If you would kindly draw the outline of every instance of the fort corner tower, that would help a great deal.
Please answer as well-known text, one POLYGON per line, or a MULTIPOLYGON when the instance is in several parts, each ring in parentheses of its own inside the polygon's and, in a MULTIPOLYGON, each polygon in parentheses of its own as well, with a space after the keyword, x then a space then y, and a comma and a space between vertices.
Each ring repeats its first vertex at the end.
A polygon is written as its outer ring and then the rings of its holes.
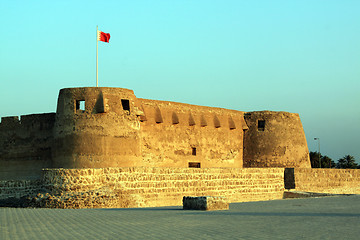
POLYGON ((140 147, 140 126, 137 117, 137 99, 132 90, 117 88, 106 88, 89 87, 85 88, 71 88, 61 89, 59 94, 54 129, 53 167, 74 168, 126 167, 132 166, 136 166, 141 156, 140 147))

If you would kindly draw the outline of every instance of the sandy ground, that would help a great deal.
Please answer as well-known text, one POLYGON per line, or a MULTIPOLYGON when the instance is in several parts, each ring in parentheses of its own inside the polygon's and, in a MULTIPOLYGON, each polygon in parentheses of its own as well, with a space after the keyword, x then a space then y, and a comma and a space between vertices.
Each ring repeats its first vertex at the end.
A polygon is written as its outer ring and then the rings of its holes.
POLYGON ((175 207, 147 208, 137 209, 31 209, 11 208, 0 208, 0 239, 134 239, 360 239, 360 196, 342 196, 340 197, 330 197, 268 201, 260 202, 236 203, 230 204, 230 210, 224 211, 200 211, 182 210, 181 206, 175 207))

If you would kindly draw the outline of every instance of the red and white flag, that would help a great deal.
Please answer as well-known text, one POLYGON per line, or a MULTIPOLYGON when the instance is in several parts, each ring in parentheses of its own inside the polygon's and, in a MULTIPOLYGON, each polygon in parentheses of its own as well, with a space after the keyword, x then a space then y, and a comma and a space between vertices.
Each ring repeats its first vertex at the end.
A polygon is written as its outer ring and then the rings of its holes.
POLYGON ((98 87, 98 41, 109 42, 110 36, 110 34, 109 33, 105 33, 101 31, 98 30, 98 26, 96 27, 97 33, 96 50, 96 87, 98 87))
POLYGON ((97 39, 98 41, 109 42, 110 36, 110 34, 109 33, 105 33, 101 31, 98 31, 97 34, 97 39))

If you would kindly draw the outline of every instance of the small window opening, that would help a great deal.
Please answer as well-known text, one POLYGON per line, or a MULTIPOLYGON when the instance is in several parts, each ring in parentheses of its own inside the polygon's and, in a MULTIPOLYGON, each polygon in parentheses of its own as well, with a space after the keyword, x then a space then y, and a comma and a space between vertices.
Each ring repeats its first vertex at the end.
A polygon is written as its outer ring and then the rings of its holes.
POLYGON ((265 120, 258 120, 258 131, 264 131, 265 127, 265 120))
POLYGON ((189 168, 200 168, 200 162, 189 162, 189 164, 188 162, 189 166, 188 164, 189 168))
POLYGON ((196 148, 194 146, 192 149, 192 155, 196 156, 196 148))
POLYGON ((76 110, 80 110, 85 111, 85 100, 76 100, 76 110))
POLYGON ((130 111, 130 104, 128 99, 121 99, 121 103, 124 111, 125 110, 130 111))

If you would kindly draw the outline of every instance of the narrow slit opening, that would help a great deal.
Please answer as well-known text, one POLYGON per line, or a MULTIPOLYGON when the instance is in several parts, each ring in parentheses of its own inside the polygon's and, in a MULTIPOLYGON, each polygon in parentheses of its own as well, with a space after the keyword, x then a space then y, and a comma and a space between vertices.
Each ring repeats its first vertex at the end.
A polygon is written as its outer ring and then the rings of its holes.
POLYGON ((200 162, 189 162, 188 164, 189 168, 202 168, 200 166, 200 162))
POLYGON ((195 156, 196 156, 196 148, 194 146, 192 149, 192 155, 195 156))

